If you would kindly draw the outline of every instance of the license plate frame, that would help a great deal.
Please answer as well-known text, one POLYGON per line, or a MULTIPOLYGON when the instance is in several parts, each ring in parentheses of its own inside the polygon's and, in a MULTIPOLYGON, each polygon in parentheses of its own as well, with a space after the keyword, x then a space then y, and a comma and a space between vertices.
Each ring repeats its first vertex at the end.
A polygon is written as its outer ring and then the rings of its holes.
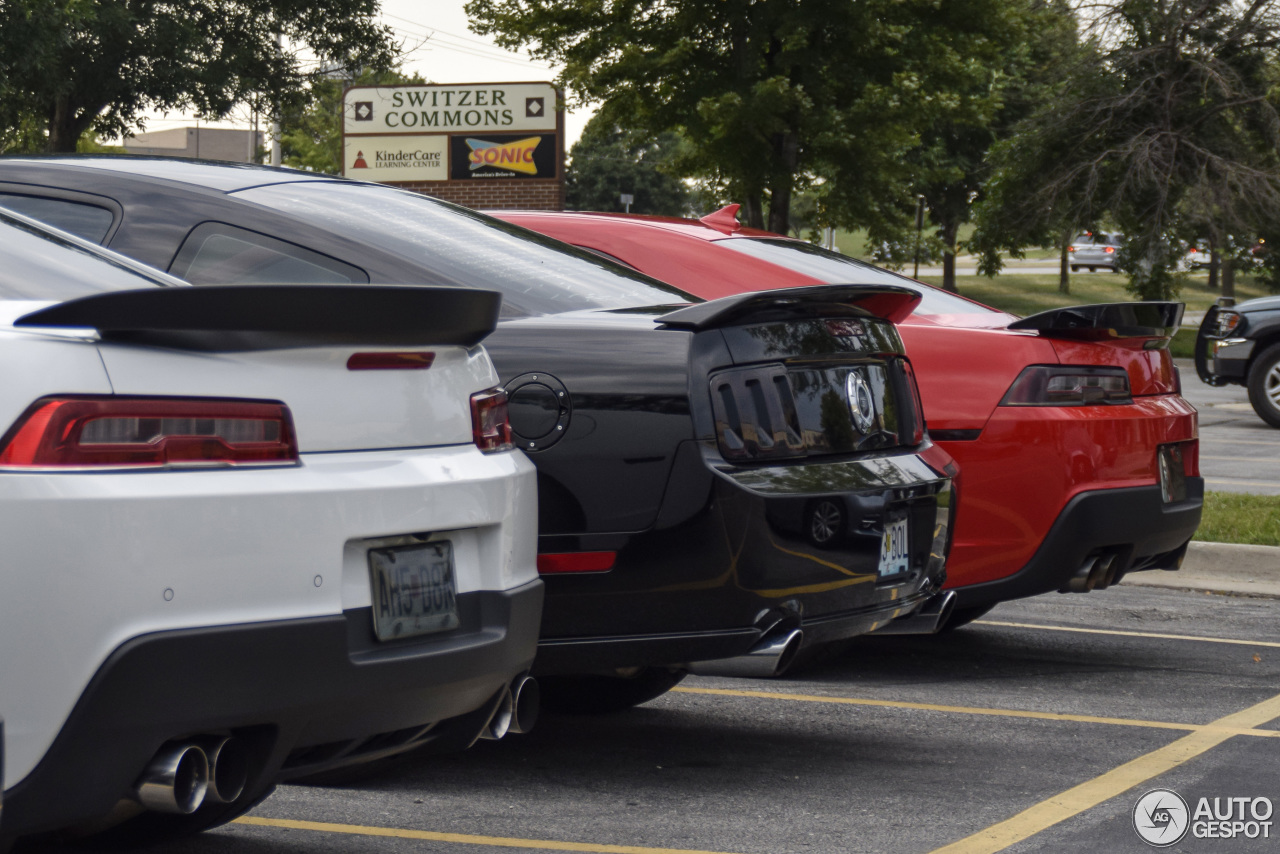
POLYGON ((886 519, 882 536, 877 575, 880 579, 906 574, 910 568, 910 528, 908 514, 903 513, 890 516, 886 519))
POLYGON ((371 549, 367 552, 369 572, 374 633, 380 642, 449 631, 460 626, 457 603, 456 576, 453 545, 450 540, 434 540, 426 543, 371 549))

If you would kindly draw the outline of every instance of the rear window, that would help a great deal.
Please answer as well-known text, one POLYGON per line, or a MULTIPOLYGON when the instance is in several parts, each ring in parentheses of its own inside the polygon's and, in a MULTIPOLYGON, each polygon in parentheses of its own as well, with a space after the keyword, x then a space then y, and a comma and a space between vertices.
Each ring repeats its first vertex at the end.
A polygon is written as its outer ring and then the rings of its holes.
POLYGON ((492 289, 504 294, 503 315, 538 315, 601 308, 611 309, 695 302, 699 299, 599 256, 478 213, 412 192, 373 185, 327 181, 259 186, 235 193, 238 197, 293 215, 311 224, 361 242, 371 250, 390 253, 414 263, 432 276, 428 283, 492 289))
POLYGON ((161 279, 152 279, 111 258, 109 254, 99 254, 71 240, 42 230, 33 225, 0 214, 0 299, 19 300, 62 301, 109 291, 135 289, 169 284, 161 279))
POLYGON ((64 199, 46 198, 10 193, 0 193, 0 205, 95 243, 101 243, 115 220, 111 211, 99 206, 64 199))
POLYGON ((829 284, 880 284, 907 287, 921 294, 922 298, 914 313, 924 315, 938 315, 1000 313, 995 310, 864 262, 799 241, 778 239, 728 238, 717 242, 718 246, 727 247, 829 284))

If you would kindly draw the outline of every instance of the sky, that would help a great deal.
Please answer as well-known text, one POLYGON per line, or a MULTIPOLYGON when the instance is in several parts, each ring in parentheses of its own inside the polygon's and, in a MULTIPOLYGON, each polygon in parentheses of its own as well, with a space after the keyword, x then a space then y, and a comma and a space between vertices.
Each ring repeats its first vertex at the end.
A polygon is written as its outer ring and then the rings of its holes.
MULTIPOLYGON (((539 82, 554 81, 558 69, 545 63, 532 60, 525 54, 513 53, 493 45, 492 39, 470 32, 464 7, 466 0, 381 0, 381 22, 392 28, 406 53, 404 68, 418 73, 432 83, 539 82)), ((146 131, 152 131, 196 125, 195 117, 189 114, 170 113, 166 115, 155 113, 148 117, 146 131)), ((577 139, 594 109, 581 109, 566 113, 566 150, 577 139)), ((247 109, 238 109, 227 121, 200 122, 201 126, 249 128, 250 117, 247 109)))

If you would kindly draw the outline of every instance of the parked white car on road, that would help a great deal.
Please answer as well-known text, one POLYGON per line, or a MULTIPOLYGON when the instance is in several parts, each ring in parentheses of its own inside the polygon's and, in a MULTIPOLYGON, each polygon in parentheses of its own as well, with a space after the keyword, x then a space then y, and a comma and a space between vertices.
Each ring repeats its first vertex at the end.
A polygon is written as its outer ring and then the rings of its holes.
POLYGON ((194 288, 85 242, 0 210, 0 542, 0 717, 4 723, 1 848, 32 834, 91 826, 128 842, 189 833, 231 820, 265 797, 277 782, 421 747, 456 748, 527 725, 537 696, 524 677, 535 653, 543 595, 535 564, 536 494, 534 467, 511 446, 503 393, 481 341, 493 328, 501 299, 492 292, 446 288, 281 285, 194 288))

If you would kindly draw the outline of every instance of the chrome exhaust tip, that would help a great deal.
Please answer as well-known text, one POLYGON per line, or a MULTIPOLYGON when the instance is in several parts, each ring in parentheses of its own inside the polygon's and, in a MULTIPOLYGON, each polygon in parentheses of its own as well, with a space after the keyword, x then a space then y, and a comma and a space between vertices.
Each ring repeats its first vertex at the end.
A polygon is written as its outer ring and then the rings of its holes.
POLYGON ((688 672, 703 675, 755 678, 768 678, 782 675, 793 662, 803 643, 803 630, 793 628, 767 636, 744 655, 731 658, 692 662, 687 665, 688 672))
POLYGON ((533 729, 538 719, 540 708, 540 687, 534 678, 527 676, 520 676, 512 684, 510 690, 512 698, 512 718, 508 732, 514 734, 526 734, 533 729))
POLYGON ((204 801, 209 787, 209 764, 207 756, 199 746, 188 744, 167 744, 154 756, 135 788, 135 797, 140 804, 151 810, 164 813, 186 815, 195 812, 204 801))
POLYGON ((950 618, 955 606, 956 595, 954 591, 948 590, 936 594, 928 599, 913 614, 893 620, 872 632, 877 635, 923 635, 934 634, 944 627, 950 618))
POLYGON ((502 738, 509 732, 512 723, 514 706, 510 686, 503 688, 501 697, 492 716, 479 737, 484 740, 498 740, 502 738))
POLYGON ((242 741, 233 737, 215 737, 196 741, 198 746, 205 751, 209 765, 209 784, 206 796, 212 803, 231 804, 242 794, 247 783, 249 771, 249 761, 248 752, 242 741))
POLYGON ((1073 575, 1062 588, 1060 592, 1084 593, 1093 590, 1097 580, 1096 570, 1100 559, 1096 557, 1087 558, 1084 563, 1073 575))

